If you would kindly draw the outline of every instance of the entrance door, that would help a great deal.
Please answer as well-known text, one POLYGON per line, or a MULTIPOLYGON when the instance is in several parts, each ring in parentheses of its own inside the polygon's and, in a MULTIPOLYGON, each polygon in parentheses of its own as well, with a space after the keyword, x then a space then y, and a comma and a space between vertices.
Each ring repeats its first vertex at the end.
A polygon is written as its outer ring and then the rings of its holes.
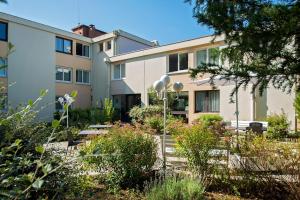
POLYGON ((130 110, 135 106, 140 106, 141 104, 141 95, 139 94, 128 94, 130 95, 126 95, 126 112, 123 119, 125 122, 129 122, 131 119, 130 120, 129 114, 130 110))
POLYGON ((141 94, 129 94, 125 95, 114 95, 113 98, 114 107, 116 111, 119 115, 120 116, 120 120, 124 122, 129 122, 130 120, 129 113, 132 107, 133 108, 135 106, 140 106, 141 104, 141 94))

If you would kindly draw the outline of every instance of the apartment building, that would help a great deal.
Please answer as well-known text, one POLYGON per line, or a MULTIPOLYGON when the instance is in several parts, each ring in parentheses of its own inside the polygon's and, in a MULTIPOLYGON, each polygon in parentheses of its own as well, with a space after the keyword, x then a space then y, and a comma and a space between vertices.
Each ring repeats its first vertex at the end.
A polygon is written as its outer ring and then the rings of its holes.
POLYGON ((121 30, 114 31, 109 33, 96 29, 93 25, 88 26, 82 25, 74 28, 73 32, 69 32, 4 13, 0 13, 0 62, 3 64, 7 63, 8 67, 0 71, 0 82, 6 88, 1 94, 7 96, 7 101, 10 106, 15 107, 21 104, 25 104, 30 99, 36 99, 39 95, 40 90, 44 89, 48 89, 48 94, 41 103, 39 116, 40 120, 47 120, 52 119, 54 111, 62 107, 54 101, 61 96, 74 90, 78 92, 77 99, 73 106, 84 108, 99 104, 102 99, 109 96, 109 69, 106 64, 109 57, 119 54, 125 53, 136 50, 152 47, 156 44, 121 30), (9 43, 14 44, 14 48, 10 53, 8 47, 9 43))
MULTIPOLYGON (((222 115, 226 121, 235 120, 235 104, 230 101, 230 93, 235 85, 221 86, 213 88, 209 85, 198 86, 190 77, 188 71, 203 62, 215 62, 220 63, 222 59, 212 56, 215 48, 221 48, 225 45, 223 37, 206 36, 176 43, 160 46, 155 42, 151 42, 121 30, 113 31, 109 33, 99 30, 95 26, 80 25, 74 28, 69 32, 0 12, 0 63, 9 65, 7 69, 0 70, 0 81, 6 88, 2 93, 8 97, 8 105, 15 107, 21 103, 25 103, 30 99, 38 98, 40 89, 48 89, 48 94, 41 103, 40 120, 52 120, 54 110, 60 110, 60 105, 54 100, 59 97, 74 90, 78 91, 78 98, 73 106, 84 108, 95 106, 100 106, 100 102, 107 97, 112 98, 116 109, 120 110, 120 117, 124 120, 128 120, 128 111, 137 104, 142 106, 152 104, 148 92, 154 82, 159 79, 162 75, 167 74, 171 77, 171 82, 181 81, 184 86, 183 90, 179 95, 179 99, 171 108, 174 114, 186 116, 189 122, 206 113, 216 113, 222 115), (14 51, 7 56, 9 42, 15 46, 14 51)), ((240 103, 239 110, 240 120, 264 120, 268 114, 286 112, 292 128, 297 124, 293 102, 295 93, 287 94, 275 89, 270 86, 261 97, 257 92, 253 95, 249 87, 244 90, 240 89, 239 94, 240 103)))
MULTIPOLYGON (((167 74, 171 77, 171 84, 178 81, 184 84, 183 90, 179 95, 179 100, 175 103, 171 109, 174 114, 178 114, 187 117, 189 122, 191 122, 203 114, 213 113, 221 115, 225 121, 236 120, 235 111, 236 111, 235 104, 230 97, 230 95, 234 88, 234 84, 221 86, 214 88, 208 84, 199 86, 196 84, 196 80, 191 79, 188 71, 203 63, 216 63, 225 65, 229 65, 225 60, 223 64, 221 59, 213 54, 216 48, 222 48, 226 45, 222 36, 218 37, 212 36, 205 36, 199 38, 147 49, 114 56, 110 58, 111 64, 111 83, 110 87, 111 95, 116 106, 123 111, 124 116, 132 104, 150 105, 151 101, 148 92, 156 80, 159 80, 162 75, 167 74), (121 75, 118 74, 121 67, 121 75)), ((241 88, 238 94, 239 102, 239 119, 247 121, 258 121, 265 120, 268 115, 283 112, 287 115, 293 129, 297 123, 293 104, 295 96, 294 91, 289 94, 275 89, 271 86, 265 90, 262 97, 257 90, 253 95, 251 92, 251 84, 245 89, 241 88)), ((198 77, 198 79, 208 78, 208 76, 198 77)))

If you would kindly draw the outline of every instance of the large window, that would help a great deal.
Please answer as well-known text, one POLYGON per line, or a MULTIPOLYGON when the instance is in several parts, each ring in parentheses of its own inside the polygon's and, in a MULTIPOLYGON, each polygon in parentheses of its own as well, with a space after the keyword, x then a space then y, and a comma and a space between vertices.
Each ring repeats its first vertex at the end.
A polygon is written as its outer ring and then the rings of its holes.
POLYGON ((173 102, 171 106, 172 111, 187 111, 188 109, 188 92, 181 92, 177 95, 176 93, 172 94, 175 95, 172 97, 175 97, 173 102))
POLYGON ((84 45, 79 43, 76 43, 76 55, 87 57, 89 57, 89 49, 90 47, 88 45, 84 45))
POLYGON ((0 40, 3 41, 7 41, 8 39, 8 24, 4 22, 0 22, 0 40))
POLYGON ((200 66, 204 64, 210 64, 219 65, 220 63, 220 58, 218 48, 211 48, 209 49, 205 49, 197 51, 196 55, 197 59, 197 66, 200 66))
POLYGON ((126 77, 126 72, 125 65, 124 63, 122 64, 118 64, 113 66, 112 74, 113 74, 112 78, 115 80, 119 80, 126 77))
POLYGON ((76 70, 76 82, 78 83, 82 83, 89 84, 90 82, 90 71, 82 70, 76 70))
POLYGON ((211 90, 207 91, 196 91, 195 94, 195 112, 219 112, 220 110, 220 94, 219 90, 211 90))
POLYGON ((72 70, 67 68, 57 67, 56 70, 56 81, 67 82, 71 82, 72 80, 72 70))
POLYGON ((65 38, 56 37, 56 51, 59 52, 68 54, 72 54, 72 40, 64 39, 65 38))
POLYGON ((169 55, 169 72, 173 72, 183 70, 187 70, 188 68, 188 53, 182 53, 180 54, 173 54, 169 55))
POLYGON ((7 63, 7 59, 1 58, 0 59, 0 77, 7 77, 7 65, 6 67, 7 63))

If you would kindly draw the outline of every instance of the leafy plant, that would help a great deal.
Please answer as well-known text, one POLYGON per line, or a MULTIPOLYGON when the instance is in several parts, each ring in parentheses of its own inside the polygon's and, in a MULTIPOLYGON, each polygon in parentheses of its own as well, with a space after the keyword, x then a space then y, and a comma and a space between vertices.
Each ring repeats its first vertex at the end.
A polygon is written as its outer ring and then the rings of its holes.
POLYGON ((287 136, 288 134, 289 127, 289 123, 287 117, 284 113, 280 114, 274 114, 270 116, 267 117, 268 127, 267 132, 267 136, 268 138, 277 139, 283 138, 287 136))
POLYGON ((155 105, 156 106, 152 105, 143 107, 136 106, 134 107, 130 110, 129 115, 132 119, 134 122, 143 123, 145 119, 145 118, 153 116, 162 116, 163 111, 163 107, 155 105))
POLYGON ((212 173, 214 169, 213 165, 209 163, 210 157, 210 152, 216 145, 217 141, 215 136, 209 128, 201 124, 198 124, 190 126, 182 127, 180 129, 181 134, 176 135, 176 148, 179 154, 183 155, 188 160, 188 164, 192 171, 199 177, 203 184, 207 184, 206 180, 207 180, 208 175, 212 173))
POLYGON ((105 98, 104 103, 103 111, 104 119, 105 122, 112 122, 112 121, 114 114, 114 109, 112 100, 108 98, 105 98))
POLYGON ((199 183, 199 181, 189 178, 187 178, 179 179, 175 177, 171 177, 161 182, 155 182, 152 187, 146 194, 146 199, 149 200, 159 200, 157 199, 164 200, 200 200, 204 199, 204 193, 205 189, 202 184, 199 183))
POLYGON ((92 142, 81 150, 81 154, 85 163, 92 167, 94 169, 106 171, 105 177, 105 181, 108 185, 110 190, 117 191, 123 187, 134 188, 138 185, 141 185, 150 172, 156 160, 156 144, 152 136, 145 134, 139 129, 129 125, 122 127, 114 126, 107 135, 101 136, 91 141, 92 142))
POLYGON ((161 133, 164 127, 163 124, 164 126, 163 122, 163 118, 160 116, 150 116, 152 117, 147 117, 144 122, 144 124, 154 130, 155 130, 156 133, 161 133))
POLYGON ((200 118, 199 116, 198 121, 202 123, 207 126, 212 126, 216 123, 222 122, 223 120, 223 119, 220 115, 214 114, 202 114, 204 115, 200 115, 200 118))

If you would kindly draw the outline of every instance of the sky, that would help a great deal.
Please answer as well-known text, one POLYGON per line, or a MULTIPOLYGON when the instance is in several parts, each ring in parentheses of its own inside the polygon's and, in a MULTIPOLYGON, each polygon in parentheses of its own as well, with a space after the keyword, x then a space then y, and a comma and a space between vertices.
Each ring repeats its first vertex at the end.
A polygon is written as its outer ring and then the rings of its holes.
POLYGON ((69 31, 79 23, 88 25, 93 24, 99 29, 108 32, 119 29, 123 30, 149 40, 158 40, 161 45, 194 38, 213 33, 213 31, 204 26, 198 24, 195 18, 192 17, 192 6, 184 2, 184 0, 7 0, 9 4, 0 4, 0 11, 20 17, 69 31))

